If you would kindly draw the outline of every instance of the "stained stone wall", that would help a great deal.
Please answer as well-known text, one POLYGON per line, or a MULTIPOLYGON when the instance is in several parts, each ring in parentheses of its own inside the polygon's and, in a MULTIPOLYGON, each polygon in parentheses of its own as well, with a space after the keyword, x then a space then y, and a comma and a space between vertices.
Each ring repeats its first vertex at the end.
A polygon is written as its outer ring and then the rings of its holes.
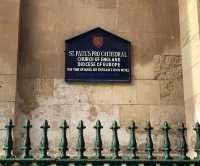
POLYGON ((68 138, 70 143, 70 153, 74 154, 77 135, 76 127, 78 120, 82 119, 87 127, 85 131, 86 144, 87 149, 86 153, 91 154, 95 133, 93 127, 97 119, 101 120, 104 127, 102 136, 106 154, 109 150, 109 145, 111 141, 111 131, 109 128, 113 119, 117 120, 122 129, 119 132, 119 137, 122 153, 126 151, 128 139, 128 133, 127 126, 129 121, 134 120, 139 127, 137 135, 139 149, 142 154, 144 150, 145 135, 143 130, 145 121, 149 119, 154 127, 153 138, 156 143, 155 148, 156 152, 160 151, 161 134, 160 129, 160 125, 166 120, 170 122, 173 129, 170 132, 173 145, 176 141, 176 133, 174 128, 179 120, 185 122, 182 77, 181 60, 180 51, 178 1, 158 0, 115 0, 26 0, 22 0, 21 16, 18 79, 16 111, 16 122, 17 130, 16 147, 18 150, 23 133, 20 126, 26 118, 31 119, 33 124, 32 135, 33 145, 33 152, 38 152, 38 147, 41 134, 40 127, 42 120, 47 119, 49 120, 51 127, 49 134, 50 142, 50 152, 57 152, 57 148, 59 133, 58 126, 62 119, 66 119, 69 124, 68 138), (133 45, 132 52, 133 81, 129 84, 116 84, 112 83, 106 84, 70 83, 64 83, 64 40, 65 40, 95 27, 101 27, 131 41, 133 45))
POLYGON ((0 0, 0 55, 0 133, 1 137, 0 138, 0 153, 1 155, 2 150, 4 135, 4 127, 5 121, 9 118, 15 119, 14 118, 15 101, 16 87, 17 62, 18 41, 19 21, 19 8, 20 4, 19 0, 0 0))
POLYGON ((200 50, 200 40, 199 27, 200 5, 198 0, 193 0, 189 1, 185 0, 181 0, 179 1, 180 11, 180 19, 181 41, 182 61, 183 65, 184 87, 184 94, 185 106, 186 122, 188 130, 187 136, 188 140, 190 155, 192 156, 194 155, 193 151, 195 139, 194 132, 192 127, 194 123, 200 121, 200 58, 199 54, 200 50))

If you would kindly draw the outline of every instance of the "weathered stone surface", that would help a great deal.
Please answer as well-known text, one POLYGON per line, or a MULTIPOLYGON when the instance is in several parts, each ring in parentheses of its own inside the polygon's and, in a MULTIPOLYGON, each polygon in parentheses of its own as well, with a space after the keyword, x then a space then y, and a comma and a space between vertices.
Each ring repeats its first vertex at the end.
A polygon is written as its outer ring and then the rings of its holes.
POLYGON ((53 79, 36 79, 28 78, 24 78, 19 80, 18 89, 19 92, 18 93, 19 97, 23 98, 25 100, 31 100, 35 98, 37 96, 43 96, 43 97, 47 96, 51 96, 53 95, 54 81, 53 79), (27 86, 24 86, 25 85, 27 86))
POLYGON ((17 57, 18 39, 18 24, 0 23, 0 32, 1 36, 0 45, 0 50, 1 54, 0 59, 0 63, 1 69, 0 74, 16 74, 17 61, 17 57))
POLYGON ((148 105, 121 105, 120 108, 120 124, 123 128, 127 129, 128 128, 128 124, 132 121, 135 121, 136 124, 140 129, 144 127, 145 126, 145 122, 150 120, 150 111, 152 108, 152 106, 148 105))
POLYGON ((55 96, 66 104, 78 103, 82 103, 103 104, 135 104, 136 102, 136 89, 134 84, 122 84, 118 85, 108 84, 105 85, 101 84, 90 85, 77 83, 78 84, 69 84, 64 82, 64 80, 58 79, 57 79, 53 82, 55 82, 54 95, 55 96))
POLYGON ((177 123, 180 122, 185 122, 184 107, 184 106, 167 105, 163 105, 161 106, 157 106, 157 108, 151 109, 150 114, 150 120, 155 130, 159 130, 161 126, 164 122, 164 121, 168 121, 173 129, 177 128, 177 123))
MULTIPOLYGON (((3 129, 1 130, 0 131, 1 136, 0 139, 0 148, 3 149, 4 145, 5 137, 5 132, 7 132, 3 129)), ((4 150, 1 150, 0 153, 0 155, 4 156, 2 155, 6 154, 2 151, 4 150)))
POLYGON ((53 81, 55 80, 49 79, 36 79, 34 82, 34 95, 37 96, 52 96, 53 94, 53 84, 54 86, 53 81))
POLYGON ((159 82, 155 80, 137 80, 136 83, 137 102, 137 104, 160 104, 160 93, 159 82))
POLYGON ((161 104, 165 105, 168 104, 172 104, 183 105, 184 103, 183 86, 182 80, 161 80, 160 83, 160 92, 161 104))
POLYGON ((15 101, 16 83, 16 76, 14 75, 0 75, 0 102, 15 101))
POLYGON ((4 129, 5 124, 8 120, 9 119, 14 119, 14 114, 15 102, 2 102, 4 103, 0 103, 0 130, 4 129))
POLYGON ((136 102, 136 86, 133 84, 121 84, 119 85, 111 85, 109 86, 101 85, 93 87, 92 94, 92 99, 93 103, 98 104, 135 104, 136 102))
POLYGON ((182 73, 181 58, 180 56, 164 55, 166 56, 156 55, 154 57, 154 75, 155 79, 162 79, 160 80, 167 79, 181 79, 182 77, 182 73))
POLYGON ((154 77, 154 66, 152 61, 148 63, 144 64, 140 63, 140 60, 137 60, 136 58, 135 63, 136 63, 133 69, 134 71, 133 73, 135 74, 131 77, 138 79, 153 79, 154 77))

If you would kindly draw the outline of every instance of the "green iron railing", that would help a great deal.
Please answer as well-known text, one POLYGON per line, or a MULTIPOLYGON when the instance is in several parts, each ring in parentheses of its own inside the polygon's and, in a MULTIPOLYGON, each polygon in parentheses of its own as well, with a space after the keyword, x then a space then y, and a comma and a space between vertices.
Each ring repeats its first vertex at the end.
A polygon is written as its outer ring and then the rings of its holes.
POLYGON ((146 132, 146 143, 145 145, 146 157, 139 157, 137 154, 137 143, 135 133, 137 128, 134 122, 131 122, 128 127, 130 134, 129 142, 128 147, 128 156, 119 156, 120 147, 117 132, 120 127, 118 125, 116 121, 113 122, 111 128, 113 135, 112 134, 111 150, 111 156, 106 157, 102 155, 103 146, 102 145, 101 130, 103 127, 98 119, 94 127, 96 131, 96 137, 94 145, 94 151, 95 153, 93 157, 88 157, 84 155, 85 148, 85 144, 83 132, 86 127, 84 126, 83 121, 80 121, 77 127, 78 133, 78 138, 76 146, 77 156, 71 157, 67 155, 68 147, 68 143, 67 139, 66 132, 69 127, 65 119, 60 126, 61 132, 59 147, 58 149, 61 154, 57 157, 52 157, 48 155, 49 145, 47 132, 50 127, 46 119, 41 127, 43 134, 41 140, 39 149, 40 153, 38 158, 34 158, 31 154, 31 149, 30 130, 32 126, 29 120, 27 120, 24 126, 24 139, 23 144, 21 148, 23 152, 20 158, 13 155, 13 143, 12 134, 14 126, 11 119, 5 126, 7 133, 4 146, 5 155, 0 158, 0 164, 8 166, 17 163, 21 165, 30 165, 34 163, 38 165, 51 165, 49 164, 64 165, 72 164, 79 165, 83 165, 90 164, 98 166, 105 164, 108 164, 112 166, 117 165, 125 164, 129 166, 135 166, 139 164, 150 165, 154 165, 158 164, 166 166, 171 165, 188 165, 192 164, 196 166, 200 166, 200 124, 196 123, 194 130, 196 134, 195 152, 197 153, 196 157, 192 159, 186 156, 187 150, 187 144, 185 138, 185 133, 186 129, 183 123, 179 123, 178 128, 179 137, 178 146, 178 157, 171 157, 170 154, 171 149, 169 137, 169 133, 170 127, 168 123, 164 122, 163 126, 161 127, 163 135, 162 152, 163 152, 161 157, 156 157, 153 155, 154 149, 151 133, 153 129, 150 123, 151 122, 147 122, 144 129, 146 132))

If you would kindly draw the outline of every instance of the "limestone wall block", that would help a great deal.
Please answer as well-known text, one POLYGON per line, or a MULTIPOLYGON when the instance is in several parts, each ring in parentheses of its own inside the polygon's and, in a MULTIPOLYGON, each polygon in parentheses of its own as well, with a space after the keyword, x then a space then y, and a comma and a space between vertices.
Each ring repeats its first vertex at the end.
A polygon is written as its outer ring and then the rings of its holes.
POLYGON ((155 80, 137 80, 136 83, 136 88, 137 100, 137 104, 160 104, 160 93, 159 82, 155 80))
POLYGON ((0 23, 0 35, 1 33, 0 48, 1 52, 0 61, 1 69, 0 74, 16 74, 17 56, 17 52, 18 44, 15 43, 18 43, 18 24, 10 23, 0 23))
POLYGON ((154 63, 154 75, 155 79, 167 80, 172 79, 181 79, 182 77, 182 71, 181 58, 178 54, 178 56, 174 55, 165 55, 163 56, 159 55, 155 55, 153 59, 154 63))
POLYGON ((144 129, 145 123, 145 122, 150 120, 150 111, 152 108, 152 106, 148 105, 120 105, 120 125, 127 130, 128 126, 131 121, 135 121, 137 127, 138 125, 139 129, 139 131, 144 129))
POLYGON ((0 102, 8 102, 15 101, 16 84, 16 76, 14 75, 0 75, 0 102))
POLYGON ((171 105, 169 104, 176 105, 183 105, 184 103, 184 102, 183 85, 182 80, 161 80, 160 83, 160 96, 161 104, 166 105, 171 105))
POLYGON ((166 121, 169 122, 169 123, 173 129, 173 130, 177 128, 178 121, 179 122, 185 122, 184 106, 168 105, 161 105, 155 109, 151 109, 150 114, 150 119, 151 123, 155 130, 160 130, 161 125, 166 121))
MULTIPOLYGON (((127 84, 113 85, 111 94, 110 99, 112 104, 136 104, 136 87, 135 83, 131 83, 133 84, 127 84)), ((105 95, 107 93, 106 91, 105 95)), ((98 93, 95 94, 98 95, 98 93)))
POLYGON ((15 120, 13 119, 14 117, 14 112, 15 102, 3 102, 1 103, 0 104, 0 130, 4 129, 4 127, 9 118, 15 120))

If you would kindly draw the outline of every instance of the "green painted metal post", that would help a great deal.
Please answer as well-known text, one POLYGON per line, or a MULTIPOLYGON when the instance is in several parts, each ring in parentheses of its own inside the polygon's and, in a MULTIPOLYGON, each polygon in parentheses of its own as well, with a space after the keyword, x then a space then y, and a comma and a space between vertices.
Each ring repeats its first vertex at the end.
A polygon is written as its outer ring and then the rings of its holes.
POLYGON ((51 157, 47 155, 49 154, 47 154, 49 149, 49 145, 47 132, 50 127, 48 124, 48 122, 46 119, 43 124, 40 128, 43 130, 43 134, 40 144, 40 149, 39 147, 40 153, 39 158, 42 159, 49 158, 51 157))
POLYGON ((23 151, 22 158, 32 158, 32 155, 30 155, 31 146, 30 133, 30 128, 32 128, 32 126, 30 122, 30 120, 27 120, 24 125, 23 127, 24 129, 24 140, 23 144, 21 148, 23 151))
POLYGON ((101 135, 101 129, 104 127, 100 124, 102 123, 98 120, 97 119, 96 125, 94 127, 96 130, 96 137, 94 145, 95 157, 93 158, 100 159, 104 158, 102 155, 101 151, 103 150, 102 142, 101 135))
POLYGON ((147 153, 147 159, 149 159, 150 160, 155 158, 152 153, 153 153, 154 149, 153 147, 153 143, 151 135, 151 132, 153 129, 151 126, 150 122, 148 121, 146 124, 145 128, 144 128, 146 132, 146 141, 145 150, 147 153))
MULTIPOLYGON (((169 138, 169 133, 170 127, 168 123, 168 122, 165 121, 161 127, 162 133, 163 133, 162 148, 163 156, 162 154, 162 159, 168 161, 166 160, 172 159, 170 155, 171 147, 170 141, 169 138)), ((172 165, 168 163, 165 163, 161 164, 161 166, 170 166, 172 165)))
POLYGON ((121 158, 119 155, 120 148, 119 147, 119 142, 118 137, 117 130, 120 129, 120 128, 117 123, 117 121, 113 121, 112 126, 109 128, 113 131, 112 140, 111 147, 112 157, 111 155, 112 159, 117 159, 121 158))
POLYGON ((66 165, 73 164, 77 166, 86 166, 87 164, 91 164, 95 166, 103 166, 104 164, 108 164, 111 166, 120 166, 124 164, 128 166, 137 166, 143 164, 146 166, 153 166, 157 165, 166 166, 170 166, 174 165, 181 166, 187 166, 191 165, 200 166, 200 124, 198 123, 194 126, 194 130, 196 133, 196 138, 195 149, 197 156, 194 160, 186 156, 187 150, 187 146, 185 138, 185 133, 186 129, 183 123, 179 123, 178 126, 179 139, 178 144, 178 150, 179 154, 178 158, 171 158, 170 154, 171 148, 169 137, 169 133, 170 127, 166 121, 161 127, 163 135, 162 148, 163 153, 162 158, 156 158, 152 155, 154 150, 151 132, 153 128, 152 129, 151 125, 148 121, 145 127, 146 135, 146 145, 145 149, 147 154, 147 158, 140 158, 136 155, 137 149, 137 143, 136 139, 135 134, 137 128, 134 122, 131 122, 128 127, 130 131, 130 138, 128 146, 129 156, 120 157, 119 154, 120 148, 117 131, 120 128, 115 120, 113 122, 111 127, 112 131, 112 139, 111 148, 112 156, 107 158, 102 156, 102 152, 103 148, 101 136, 101 130, 103 127, 98 119, 94 127, 96 130, 96 137, 94 145, 95 156, 88 158, 84 155, 85 148, 85 144, 83 132, 86 127, 84 126, 83 121, 80 121, 77 127, 78 131, 78 138, 76 146, 78 157, 73 158, 69 158, 66 153, 68 149, 68 143, 66 135, 67 130, 68 126, 66 121, 64 120, 60 126, 61 132, 61 136, 59 144, 60 157, 49 157, 47 153, 49 149, 48 137, 47 132, 50 127, 47 121, 45 120, 42 126, 43 133, 40 144, 40 154, 39 158, 33 158, 30 153, 31 149, 30 130, 32 126, 29 120, 26 121, 23 127, 24 129, 24 138, 22 147, 23 153, 21 157, 16 157, 12 154, 13 150, 13 143, 12 134, 14 126, 12 120, 10 120, 5 126, 7 133, 4 146, 5 156, 0 157, 0 165, 6 166, 10 166, 16 164, 24 166, 28 166, 34 164, 41 166, 45 166, 53 164, 60 166, 66 165))
POLYGON ((87 157, 85 156, 84 155, 84 151, 86 150, 85 147, 85 143, 83 133, 83 131, 86 127, 84 125, 82 120, 81 120, 78 125, 77 127, 78 131, 78 138, 76 146, 77 156, 78 159, 84 159, 87 157))
POLYGON ((197 122, 195 125, 194 130, 196 133, 196 137, 195 148, 194 149, 197 154, 196 158, 194 158, 200 160, 200 124, 197 122))
POLYGON ((68 143, 66 135, 66 132, 69 127, 66 121, 67 120, 63 120, 62 124, 60 125, 61 133, 61 137, 59 145, 60 157, 60 158, 65 159, 65 158, 69 158, 70 157, 66 155, 66 153, 68 150, 68 143))
POLYGON ((171 159, 170 153, 171 149, 171 146, 169 138, 169 133, 170 127, 168 123, 166 122, 165 121, 162 127, 161 127, 163 134, 163 139, 162 146, 163 156, 162 158, 166 160, 171 159))
POLYGON ((177 147, 179 154, 178 159, 180 159, 184 160, 189 159, 186 155, 188 148, 187 150, 187 145, 185 137, 185 133, 186 129, 184 125, 184 123, 178 123, 179 141, 178 139, 178 149, 177 147))
POLYGON ((5 127, 7 131, 6 137, 3 150, 5 151, 5 158, 12 158, 16 157, 12 154, 13 146, 12 131, 14 127, 13 123, 11 119, 10 118, 8 122, 5 126, 5 127))
POLYGON ((137 126, 136 126, 134 121, 133 121, 129 124, 128 128, 130 131, 130 138, 128 146, 129 156, 130 159, 136 159, 138 158, 136 154, 137 150, 137 144, 135 135, 135 131, 137 128, 137 126))
MULTIPOLYGON (((197 154, 195 158, 196 160, 200 160, 200 124, 197 122, 194 127, 193 130, 194 130, 196 134, 196 138, 195 145, 194 149, 197 154)), ((199 166, 200 165, 200 161, 197 165, 196 163, 195 166, 199 166)))

